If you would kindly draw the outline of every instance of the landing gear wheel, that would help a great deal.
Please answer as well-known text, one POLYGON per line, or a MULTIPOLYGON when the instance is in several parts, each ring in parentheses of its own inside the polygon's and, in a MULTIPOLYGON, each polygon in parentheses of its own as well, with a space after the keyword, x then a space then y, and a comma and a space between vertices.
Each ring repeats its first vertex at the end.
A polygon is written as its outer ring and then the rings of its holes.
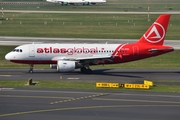
POLYGON ((81 73, 85 73, 86 69, 87 68, 83 67, 81 69, 81 73))
POLYGON ((33 73, 33 70, 29 70, 29 73, 33 73))
POLYGON ((91 74, 92 72, 92 70, 90 69, 88 69, 84 67, 81 68, 81 73, 91 74))
POLYGON ((91 74, 92 74, 92 70, 90 69, 86 69, 86 73, 91 74))
POLYGON ((30 65, 29 73, 33 73, 33 65, 30 65))

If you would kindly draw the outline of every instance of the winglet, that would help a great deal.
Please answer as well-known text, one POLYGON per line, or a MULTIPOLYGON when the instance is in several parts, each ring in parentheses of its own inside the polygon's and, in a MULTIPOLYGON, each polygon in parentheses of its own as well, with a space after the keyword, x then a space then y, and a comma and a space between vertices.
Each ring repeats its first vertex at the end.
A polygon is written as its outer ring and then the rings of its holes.
POLYGON ((166 34, 166 29, 167 31, 169 21, 170 19, 170 15, 168 14, 163 14, 159 16, 156 20, 144 34, 139 40, 137 43, 137 44, 142 43, 148 44, 159 45, 163 45, 166 34))

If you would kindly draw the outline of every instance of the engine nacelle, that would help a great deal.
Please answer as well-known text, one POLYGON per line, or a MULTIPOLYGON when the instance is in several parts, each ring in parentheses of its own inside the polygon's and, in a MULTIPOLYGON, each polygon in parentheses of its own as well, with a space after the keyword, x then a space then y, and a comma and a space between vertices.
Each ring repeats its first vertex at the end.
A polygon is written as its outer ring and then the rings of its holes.
POLYGON ((57 64, 50 64, 50 68, 53 69, 57 69, 57 64))
POLYGON ((67 6, 68 4, 68 2, 61 2, 62 6, 67 6))
POLYGON ((84 5, 89 5, 89 2, 85 2, 85 3, 82 4, 84 5))
POLYGON ((59 60, 57 63, 57 71, 60 72, 67 72, 74 71, 76 67, 76 61, 65 61, 59 60))

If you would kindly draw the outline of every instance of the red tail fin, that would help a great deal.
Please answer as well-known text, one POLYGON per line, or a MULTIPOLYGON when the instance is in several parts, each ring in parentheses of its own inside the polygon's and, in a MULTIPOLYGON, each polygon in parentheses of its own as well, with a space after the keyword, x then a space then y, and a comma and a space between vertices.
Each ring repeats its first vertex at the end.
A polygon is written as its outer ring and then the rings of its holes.
POLYGON ((163 14, 162 16, 161 14, 151 26, 140 39, 137 43, 143 43, 157 45, 163 45, 165 36, 166 36, 166 32, 170 18, 170 15, 168 14, 163 14))

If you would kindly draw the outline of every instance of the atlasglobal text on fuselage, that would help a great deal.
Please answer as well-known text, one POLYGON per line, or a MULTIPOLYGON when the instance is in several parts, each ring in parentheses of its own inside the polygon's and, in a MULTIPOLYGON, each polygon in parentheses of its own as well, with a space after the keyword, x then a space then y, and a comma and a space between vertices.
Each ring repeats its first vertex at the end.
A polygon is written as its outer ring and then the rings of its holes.
POLYGON ((5 58, 11 62, 18 63, 29 64, 30 66, 29 72, 33 74, 33 66, 36 64, 50 64, 50 68, 57 69, 58 72, 70 72, 76 69, 80 69, 81 73, 92 73, 92 70, 90 69, 90 65, 110 64, 114 64, 128 62, 156 56, 173 51, 173 47, 169 46, 164 46, 164 41, 170 18, 170 14, 164 14, 159 16, 156 20, 142 36, 137 42, 129 44, 49 44, 45 43, 39 44, 29 44, 21 45, 17 47, 12 51, 6 54, 5 58))
POLYGON ((73 55, 75 53, 81 54, 82 53, 89 54, 87 53, 94 54, 98 52, 98 47, 92 48, 84 48, 86 47, 79 48, 75 47, 71 48, 62 48, 64 47, 60 48, 54 47, 56 48, 52 47, 45 47, 43 48, 37 48, 37 53, 41 54, 42 53, 47 53, 52 54, 50 53, 57 54, 66 54, 67 53, 69 55, 73 55))

